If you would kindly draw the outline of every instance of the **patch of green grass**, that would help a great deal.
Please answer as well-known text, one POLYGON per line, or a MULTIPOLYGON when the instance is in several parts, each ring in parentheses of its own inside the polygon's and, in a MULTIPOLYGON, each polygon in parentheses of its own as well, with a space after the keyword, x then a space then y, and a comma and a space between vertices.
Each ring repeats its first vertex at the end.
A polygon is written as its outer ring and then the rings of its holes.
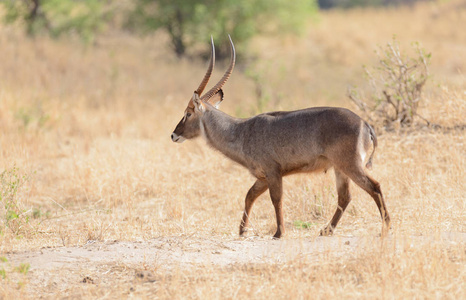
MULTIPOLYGON (((3 220, 4 226, 12 230, 17 235, 19 235, 22 228, 24 226, 29 222, 29 216, 25 209, 23 209, 23 205, 20 199, 19 194, 24 185, 29 179, 29 177, 25 175, 21 175, 19 171, 16 167, 9 169, 7 169, 0 173, 0 202, 4 209, 0 209, 0 216, 3 220)), ((3 228, 0 229, 3 233, 3 228)))
POLYGON ((307 222, 299 220, 297 220, 293 223, 296 228, 305 229, 309 229, 315 226, 317 226, 317 224, 311 222, 307 222))
POLYGON ((35 219, 45 218, 49 218, 50 216, 50 211, 48 211, 48 210, 44 212, 40 207, 38 208, 34 207, 33 209, 32 207, 32 217, 35 219))
POLYGON ((15 118, 20 121, 23 127, 26 128, 33 126, 38 129, 46 126, 48 121, 50 120, 50 116, 46 113, 44 111, 40 103, 35 106, 31 106, 27 108, 22 108, 18 109, 15 113, 15 118))
POLYGON ((25 275, 29 272, 30 266, 30 264, 28 263, 22 263, 15 269, 20 273, 25 275))

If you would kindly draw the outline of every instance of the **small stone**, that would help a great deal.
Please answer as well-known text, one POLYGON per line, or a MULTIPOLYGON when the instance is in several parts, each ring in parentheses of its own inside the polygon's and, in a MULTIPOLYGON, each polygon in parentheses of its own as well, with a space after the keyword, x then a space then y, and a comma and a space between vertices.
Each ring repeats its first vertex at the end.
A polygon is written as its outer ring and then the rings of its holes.
POLYGON ((94 280, 88 276, 84 277, 84 278, 82 282, 85 283, 94 284, 94 280))

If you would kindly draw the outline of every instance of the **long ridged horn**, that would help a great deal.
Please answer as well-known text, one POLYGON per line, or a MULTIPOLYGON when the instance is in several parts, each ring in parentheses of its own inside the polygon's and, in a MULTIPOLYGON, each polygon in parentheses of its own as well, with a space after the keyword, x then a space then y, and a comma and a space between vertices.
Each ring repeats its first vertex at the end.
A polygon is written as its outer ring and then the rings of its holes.
POLYGON ((211 35, 211 57, 209 66, 207 71, 202 81, 199 86, 196 90, 195 92, 199 95, 203 92, 211 76, 212 72, 214 68, 215 60, 215 51, 213 38, 211 35))
POLYGON ((214 87, 201 97, 201 100, 207 100, 217 93, 223 86, 229 78, 234 68, 235 64, 235 50, 234 45, 230 36, 229 34, 229 38, 231 47, 231 60, 229 68, 227 70, 223 76, 220 80, 214 87))

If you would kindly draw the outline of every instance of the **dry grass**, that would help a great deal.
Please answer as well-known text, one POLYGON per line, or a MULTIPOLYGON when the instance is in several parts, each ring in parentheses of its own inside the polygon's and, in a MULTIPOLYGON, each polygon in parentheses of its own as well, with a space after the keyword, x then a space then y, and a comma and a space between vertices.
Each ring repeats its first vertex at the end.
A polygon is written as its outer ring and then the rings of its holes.
MULTIPOLYGON (((161 236, 216 236, 220 239, 236 237, 245 193, 254 180, 246 171, 207 147, 202 140, 176 145, 171 142, 170 135, 205 67, 204 62, 177 61, 166 49, 166 37, 161 34, 149 39, 141 40, 118 33, 101 39, 96 47, 88 48, 73 42, 54 42, 43 38, 30 41, 11 28, 0 28, 0 170, 16 168, 31 177, 17 197, 25 212, 40 211, 41 215, 27 221, 19 236, 5 228, 0 237, 0 253, 51 247, 81 245, 90 240, 145 240, 161 236)), ((322 13, 318 22, 310 25, 308 33, 300 38, 263 37, 255 41, 254 48, 259 55, 252 67, 264 77, 264 88, 271 96, 263 109, 289 109, 328 104, 351 107, 345 96, 347 84, 362 84, 362 64, 374 64, 374 47, 389 41, 394 33, 403 46, 417 40, 433 54, 430 86, 421 114, 433 122, 451 129, 438 130, 422 129, 410 134, 399 132, 381 133, 372 174, 381 182, 393 222, 392 234, 396 242, 420 235, 438 236, 445 232, 466 232, 465 170, 466 166, 465 131, 453 126, 464 125, 466 112, 465 70, 466 34, 457 24, 465 24, 466 9, 456 2, 442 4, 428 3, 410 9, 337 11, 322 13)), ((403 251, 372 244, 364 255, 337 257, 330 255, 314 263, 303 261, 287 264, 220 267, 210 266, 194 270, 157 271, 155 262, 156 284, 140 283, 134 293, 141 298, 234 298, 239 297, 262 298, 338 298, 466 298, 465 244, 443 244, 437 241, 430 245, 414 243, 403 251)), ((337 204, 333 173, 308 176, 293 176, 285 179, 285 216, 289 239, 312 239, 331 217, 337 204), (311 222, 310 230, 294 227, 294 221, 311 222)), ((376 208, 370 197, 357 188, 353 188, 354 199, 337 228, 336 235, 378 236, 382 224, 376 208)), ((226 100, 222 109, 232 114, 244 116, 258 110, 258 100, 254 98, 254 84, 238 70, 225 88, 226 100)), ((71 286, 63 291, 64 296, 110 298, 129 294, 133 269, 114 269, 115 280, 96 286, 71 286)), ((273 235, 275 221, 271 201, 264 195, 253 209, 252 225, 258 235, 273 235)), ((1 280, 0 298, 22 297, 35 298, 41 295, 27 286, 30 273, 17 280, 1 280)), ((54 287, 42 289, 44 296, 53 297, 54 287)), ((214 74, 220 77, 221 68, 214 74)))

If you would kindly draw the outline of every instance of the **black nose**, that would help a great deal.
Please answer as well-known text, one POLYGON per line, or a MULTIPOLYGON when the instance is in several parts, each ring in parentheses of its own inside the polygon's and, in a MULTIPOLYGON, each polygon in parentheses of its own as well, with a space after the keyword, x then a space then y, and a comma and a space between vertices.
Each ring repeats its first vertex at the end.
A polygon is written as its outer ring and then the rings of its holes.
POLYGON ((172 132, 171 137, 172 141, 174 138, 174 134, 172 132))

